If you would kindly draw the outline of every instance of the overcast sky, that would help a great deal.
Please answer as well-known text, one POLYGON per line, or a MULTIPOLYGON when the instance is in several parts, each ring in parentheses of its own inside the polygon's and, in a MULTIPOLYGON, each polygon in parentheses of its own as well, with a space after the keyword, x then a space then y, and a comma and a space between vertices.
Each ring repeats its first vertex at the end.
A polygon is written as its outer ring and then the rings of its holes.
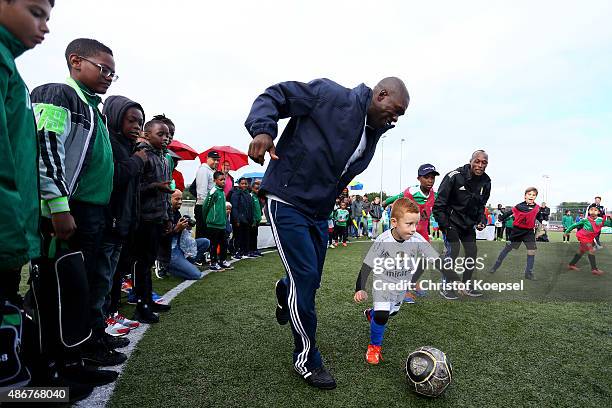
MULTIPOLYGON (((141 103, 149 116, 164 112, 177 123, 176 138, 201 152, 213 145, 231 145, 246 152, 250 138, 243 124, 254 98, 271 84, 289 80, 305 81, 324 76, 351 88, 363 82, 372 88, 381 77, 397 76, 405 80, 411 96, 410 106, 396 128, 387 132, 383 148, 380 144, 369 168, 357 177, 367 192, 381 189, 381 153, 384 149, 383 190, 393 194, 416 182, 416 168, 423 163, 433 163, 442 175, 467 162, 473 150, 483 148, 490 154, 487 172, 492 179, 491 203, 514 204, 522 200, 524 188, 533 184, 540 189, 540 201, 546 197, 543 175, 549 175, 548 202, 553 206, 562 201, 591 201, 595 195, 603 195, 605 205, 612 208, 611 153, 612 149, 612 1, 415 2, 410 1, 175 1, 114 1, 56 0, 50 23, 51 32, 43 44, 18 59, 18 66, 29 88, 48 82, 62 82, 68 75, 63 53, 68 42, 77 37, 95 38, 113 49, 119 80, 111 86, 107 95, 124 95, 141 103), (405 139, 400 163, 401 139, 405 139)), ((199 162, 182 162, 179 166, 188 182, 192 181, 199 162)))

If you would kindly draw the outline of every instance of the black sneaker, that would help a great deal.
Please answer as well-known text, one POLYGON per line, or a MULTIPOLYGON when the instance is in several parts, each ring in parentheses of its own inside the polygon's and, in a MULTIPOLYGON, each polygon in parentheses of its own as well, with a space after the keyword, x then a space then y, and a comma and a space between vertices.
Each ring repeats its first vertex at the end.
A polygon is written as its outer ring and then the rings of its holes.
POLYGON ((83 383, 75 382, 69 380, 61 376, 56 370, 47 378, 39 380, 34 380, 27 386, 32 387, 68 387, 68 393, 69 403, 71 404, 89 397, 93 391, 94 387, 83 383))
POLYGON ((208 269, 213 272, 219 272, 224 271, 224 267, 223 269, 218 263, 214 263, 210 265, 208 269))
POLYGON ((525 275, 525 279, 535 281, 537 280, 534 275, 533 273, 528 273, 526 274, 525 275))
POLYGON ((115 366, 121 364, 127 360, 127 356, 124 354, 111 349, 105 344, 103 340, 97 340, 92 343, 84 346, 82 357, 84 363, 91 366, 96 366, 100 367, 105 366, 115 366))
POLYGON ((118 337, 109 335, 105 333, 104 337, 104 341, 109 348, 112 349, 123 348, 129 345, 130 344, 130 340, 128 338, 124 337, 118 337))
POLYGON ((108 384, 115 381, 118 376, 117 372, 110 370, 103 370, 93 367, 84 366, 82 362, 79 362, 72 365, 68 365, 60 370, 60 375, 71 382, 94 386, 100 386, 108 384))
POLYGON ((324 366, 320 366, 304 376, 305 381, 311 386, 324 390, 331 390, 336 388, 336 384, 335 380, 331 374, 324 366))
POLYGON ((153 312, 159 313, 162 312, 168 312, 171 308, 171 306, 166 304, 158 303, 153 302, 153 303, 150 304, 150 310, 153 312))
POLYGON ((472 289, 467 289, 467 290, 462 291, 463 295, 471 297, 479 297, 483 296, 483 293, 479 291, 472 289))
POLYGON ((232 266, 227 261, 223 261, 219 263, 219 266, 223 269, 228 270, 232 270, 235 268, 232 266))
POLYGON ((142 323, 152 324, 159 322, 159 317, 156 313, 152 312, 148 305, 139 305, 136 310, 133 316, 133 320, 136 320, 142 323))
POLYGON ((440 292, 439 292, 442 297, 448 300, 455 300, 459 298, 459 297, 455 291, 451 289, 449 290, 440 290, 440 292))
POLYGON ((288 305, 287 302, 287 288, 282 280, 278 280, 275 285, 275 289, 277 301, 276 312, 275 310, 276 317, 278 324, 283 325, 287 324, 290 318, 288 305))

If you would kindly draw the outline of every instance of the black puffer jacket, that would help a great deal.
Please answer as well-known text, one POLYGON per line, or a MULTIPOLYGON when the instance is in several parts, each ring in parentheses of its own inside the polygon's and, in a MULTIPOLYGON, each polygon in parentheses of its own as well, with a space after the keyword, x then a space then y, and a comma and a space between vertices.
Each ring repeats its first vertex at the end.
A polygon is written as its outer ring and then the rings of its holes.
POLYGON ((144 120, 144 111, 141 105, 123 96, 109 96, 104 103, 103 113, 107 118, 107 122, 113 153, 114 166, 113 189, 110 201, 110 214, 112 218, 108 224, 113 235, 121 239, 125 238, 132 231, 136 229, 139 217, 139 196, 138 192, 140 179, 144 168, 144 161, 138 157, 133 155, 136 145, 131 139, 121 133, 122 120, 128 109, 134 107, 142 111, 144 120))
POLYGON ((162 150, 156 149, 146 142, 138 144, 137 149, 144 150, 147 154, 147 161, 145 162, 144 171, 140 181, 140 190, 141 220, 152 222, 159 222, 168 221, 171 217, 169 194, 161 191, 151 184, 170 180, 168 161, 166 159, 162 150))
POLYGON ((482 223, 486 224, 486 218, 484 215, 484 209, 490 196, 491 186, 491 180, 485 172, 482 176, 476 176, 471 173, 471 167, 469 163, 447 174, 440 185, 433 209, 433 214, 439 225, 441 230, 445 231, 449 227, 464 230, 472 228, 478 223, 482 223))

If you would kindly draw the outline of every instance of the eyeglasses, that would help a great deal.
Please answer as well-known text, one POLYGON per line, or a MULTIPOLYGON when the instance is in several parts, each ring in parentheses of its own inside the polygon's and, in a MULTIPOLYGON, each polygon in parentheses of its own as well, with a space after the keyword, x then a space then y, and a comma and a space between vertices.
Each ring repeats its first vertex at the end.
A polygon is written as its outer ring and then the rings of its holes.
POLYGON ((100 64, 94 62, 84 57, 80 56, 77 56, 80 58, 100 68, 100 75, 101 75, 105 78, 110 79, 114 82, 118 80, 118 76, 115 72, 104 66, 100 64))

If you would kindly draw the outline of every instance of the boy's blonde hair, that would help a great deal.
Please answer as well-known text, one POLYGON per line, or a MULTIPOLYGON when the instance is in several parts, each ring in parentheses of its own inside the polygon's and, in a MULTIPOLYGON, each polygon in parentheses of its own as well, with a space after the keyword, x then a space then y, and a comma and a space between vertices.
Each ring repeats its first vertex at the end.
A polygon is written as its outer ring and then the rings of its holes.
POLYGON ((414 213, 419 214, 420 212, 418 205, 413 201, 407 198, 400 198, 393 203, 391 214, 391 218, 394 218, 398 220, 402 218, 406 213, 414 213))

